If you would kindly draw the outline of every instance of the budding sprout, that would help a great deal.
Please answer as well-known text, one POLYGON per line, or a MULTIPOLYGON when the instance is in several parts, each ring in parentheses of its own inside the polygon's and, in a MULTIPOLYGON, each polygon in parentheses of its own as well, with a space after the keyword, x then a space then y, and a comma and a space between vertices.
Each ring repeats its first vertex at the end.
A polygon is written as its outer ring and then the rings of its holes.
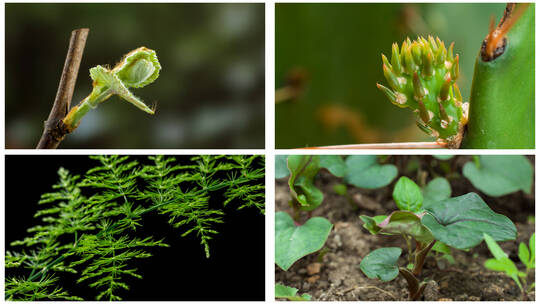
POLYGON ((465 105, 462 101, 456 81, 459 76, 459 55, 453 56, 454 43, 451 43, 448 50, 440 39, 429 36, 427 40, 422 37, 412 41, 408 38, 404 41, 400 50, 397 43, 392 44, 392 54, 390 63, 385 55, 382 55, 384 76, 389 84, 390 89, 378 83, 376 87, 383 92, 392 103, 400 107, 410 107, 418 116, 417 125, 426 133, 448 143, 449 147, 458 147, 461 142, 463 130, 468 121, 468 112, 465 105))
POLYGON ((144 47, 140 47, 125 55, 123 59, 111 70, 103 66, 99 65, 90 69, 90 75, 93 82, 93 89, 90 95, 85 98, 80 104, 72 108, 63 121, 64 125, 71 131, 75 129, 84 115, 89 111, 112 96, 117 95, 123 99, 149 114, 154 114, 154 110, 149 107, 140 99, 131 92, 128 88, 141 88, 153 82, 158 78, 161 67, 155 51, 144 47))

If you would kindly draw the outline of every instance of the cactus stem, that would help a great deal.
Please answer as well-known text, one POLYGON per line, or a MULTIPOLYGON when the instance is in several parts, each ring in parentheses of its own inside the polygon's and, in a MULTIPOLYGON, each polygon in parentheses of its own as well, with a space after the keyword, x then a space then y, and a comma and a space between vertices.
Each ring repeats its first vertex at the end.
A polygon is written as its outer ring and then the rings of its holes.
POLYGON ((416 121, 416 124, 420 129, 421 130, 427 134, 427 135, 431 135, 432 134, 431 130, 427 126, 422 123, 418 121, 416 121))
POLYGON ((387 58, 384 54, 381 54, 382 60, 384 65, 385 65, 391 70, 393 70, 393 65, 390 64, 387 58))
POLYGON ((448 61, 452 61, 453 59, 453 54, 454 42, 452 42, 449 47, 447 53, 447 55, 446 60, 448 61))
POLYGON ((423 53, 425 54, 423 70, 423 76, 426 77, 431 77, 434 75, 433 58, 433 54, 431 51, 431 49, 428 49, 428 51, 423 53))
POLYGON ((435 56, 435 61, 437 65, 445 62, 446 54, 446 49, 443 41, 440 43, 440 47, 435 56))
POLYGON ((422 50, 421 46, 417 43, 414 43, 411 47, 413 57, 417 65, 421 65, 422 63, 422 50))
POLYGON ((401 86, 397 76, 394 74, 386 64, 383 64, 383 72, 385 77, 392 88, 393 89, 397 91, 398 90, 400 90, 401 86))
POLYGON ((437 51, 438 49, 437 43, 435 41, 433 37, 434 36, 429 35, 431 36, 428 36, 429 41, 433 50, 437 51))
POLYGON ((443 84, 439 93, 439 99, 442 101, 444 101, 448 99, 449 95, 449 91, 451 84, 452 79, 451 78, 449 73, 448 72, 445 76, 443 84))
POLYGON ((378 83, 376 85, 378 89, 382 91, 390 100, 392 103, 396 103, 396 95, 393 91, 386 87, 378 83))
POLYGON ((461 102, 463 100, 462 97, 461 93, 457 84, 453 84, 454 92, 455 99, 461 102))
POLYGON ((419 109, 419 114, 424 123, 428 124, 430 120, 430 116, 422 100, 418 100, 418 106, 419 104, 418 111, 419 109))
MULTIPOLYGON (((439 111, 441 115, 442 120, 440 121, 445 121, 449 123, 451 120, 448 115, 442 103, 443 102, 438 102, 439 107, 439 111)), ((445 128, 444 126, 443 128, 445 128)))
POLYGON ((459 55, 456 55, 456 56, 451 69, 451 76, 453 80, 456 80, 458 78, 459 74, 459 55))
POLYGON ((393 43, 392 48, 392 52, 391 61, 393 68, 395 72, 400 74, 403 72, 402 67, 400 60, 400 58, 399 47, 397 43, 393 43))
POLYGON ((415 96, 415 97, 417 100, 421 100, 426 94, 426 93, 417 72, 414 72, 413 77, 413 85, 415 96))
POLYGON ((416 68, 411 51, 411 49, 408 45, 408 47, 406 47, 404 55, 405 59, 405 69, 409 74, 414 72, 416 68))

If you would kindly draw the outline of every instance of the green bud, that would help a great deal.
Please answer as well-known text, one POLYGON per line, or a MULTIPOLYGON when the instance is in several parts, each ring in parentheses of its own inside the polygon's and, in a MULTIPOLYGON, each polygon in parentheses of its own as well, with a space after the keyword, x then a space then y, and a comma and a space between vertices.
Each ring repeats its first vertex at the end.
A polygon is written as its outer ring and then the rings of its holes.
POLYGON ((377 86, 394 105, 411 108, 418 115, 422 131, 448 142, 449 146, 456 147, 463 131, 464 127, 468 120, 467 103, 463 103, 460 91, 455 81, 459 75, 459 56, 453 54, 454 43, 451 43, 449 49, 445 49, 445 43, 438 38, 431 37, 426 38, 420 37, 412 42, 408 37, 401 45, 401 51, 396 42, 392 46, 392 59, 390 64, 387 58, 383 56, 383 72, 391 88, 377 84, 377 86))

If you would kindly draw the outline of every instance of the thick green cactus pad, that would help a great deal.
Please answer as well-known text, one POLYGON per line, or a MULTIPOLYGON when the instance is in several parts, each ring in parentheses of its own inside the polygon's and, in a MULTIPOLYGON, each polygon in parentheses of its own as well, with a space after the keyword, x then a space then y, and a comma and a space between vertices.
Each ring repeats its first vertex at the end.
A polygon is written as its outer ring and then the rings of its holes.
POLYGON ((468 120, 468 103, 463 103, 459 88, 455 82, 459 74, 459 55, 453 56, 453 42, 448 50, 440 39, 429 36, 427 40, 421 36, 413 42, 408 38, 404 41, 400 50, 397 43, 393 43, 390 63, 386 56, 382 53, 383 71, 391 89, 379 84, 377 86, 390 100, 394 104, 403 108, 408 107, 418 114, 419 119, 416 123, 423 131, 432 136, 447 142, 449 147, 456 148, 460 146, 463 130, 468 120))

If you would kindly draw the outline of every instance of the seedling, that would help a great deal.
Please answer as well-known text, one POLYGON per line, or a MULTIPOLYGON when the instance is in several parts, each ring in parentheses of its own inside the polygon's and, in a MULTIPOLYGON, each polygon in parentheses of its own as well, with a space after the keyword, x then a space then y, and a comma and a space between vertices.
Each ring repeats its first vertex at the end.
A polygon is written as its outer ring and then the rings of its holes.
POLYGON ((427 255, 438 242, 445 246, 461 249, 473 248, 484 240, 484 234, 488 234, 498 241, 512 240, 516 238, 517 230, 513 223, 506 216, 493 212, 477 193, 470 193, 457 197, 449 198, 434 202, 425 202, 421 190, 412 180, 402 176, 394 188, 393 196, 397 206, 400 210, 393 212, 389 215, 383 215, 372 217, 361 215, 360 218, 364 223, 363 227, 373 234, 400 235, 406 240, 408 254, 407 263, 410 267, 400 267, 398 262, 402 252, 402 248, 394 247, 377 249, 370 253, 362 260, 360 267, 366 276, 386 281, 391 281, 401 274, 408 284, 409 300, 419 300, 428 284, 421 279, 422 269, 427 255))
POLYGON ((126 54, 120 62, 112 69, 101 65, 95 66, 89 70, 93 88, 91 93, 77 105, 69 109, 84 48, 89 29, 78 29, 73 31, 65 64, 56 98, 48 118, 45 124, 45 128, 37 147, 38 149, 47 148, 56 148, 66 135, 74 131, 79 125, 82 117, 112 96, 116 95, 149 114, 154 114, 154 110, 149 107, 139 98, 134 95, 130 89, 135 88, 141 88, 152 83, 158 78, 161 67, 155 51, 144 47, 140 47, 126 54))
POLYGON ((535 287, 535 282, 528 284, 528 274, 535 269, 535 234, 533 233, 529 240, 529 249, 522 241, 519 245, 518 257, 525 266, 525 272, 519 271, 515 264, 508 256, 491 236, 487 234, 484 234, 484 239, 488 247, 494 258, 488 259, 485 263, 485 268, 496 271, 503 272, 515 281, 522 293, 524 299, 526 299, 526 295, 535 287))
MULTIPOLYGON (((313 217, 309 219, 303 224, 298 224, 286 212, 277 212, 275 216, 275 254, 276 264, 285 271, 296 261, 306 255, 320 250, 326 241, 332 227, 332 224, 326 219, 322 217, 313 217)), ((311 211, 318 207, 323 201, 323 194, 314 184, 314 179, 321 168, 327 168, 329 171, 338 176, 343 176, 344 172, 344 163, 340 156, 327 156, 289 155, 286 161, 290 176, 288 183, 292 199, 289 204, 295 209, 295 219, 297 222, 301 211, 311 211)), ((277 172, 281 172, 285 170, 278 169, 277 172)), ((279 159, 275 162, 279 166, 279 159)), ((277 176, 283 177, 284 173, 277 176)), ((282 161, 286 157, 282 157, 282 161)))
MULTIPOLYGON (((324 168, 337 177, 344 177, 345 182, 362 188, 373 189, 388 185, 397 176, 397 168, 390 164, 379 164, 376 155, 358 155, 350 156, 344 161, 340 156, 334 155, 291 155, 276 157, 276 178, 289 177, 288 183, 292 199, 290 204, 294 210, 294 220, 286 212, 277 212, 275 216, 275 256, 276 264, 285 271, 295 262, 306 255, 320 250, 326 241, 333 225, 326 219, 322 217, 311 217, 304 224, 299 223, 300 212, 311 212, 322 204, 324 197, 322 191, 315 186, 314 180, 320 170, 324 168)), ((343 191, 347 191, 341 187, 343 191)))

